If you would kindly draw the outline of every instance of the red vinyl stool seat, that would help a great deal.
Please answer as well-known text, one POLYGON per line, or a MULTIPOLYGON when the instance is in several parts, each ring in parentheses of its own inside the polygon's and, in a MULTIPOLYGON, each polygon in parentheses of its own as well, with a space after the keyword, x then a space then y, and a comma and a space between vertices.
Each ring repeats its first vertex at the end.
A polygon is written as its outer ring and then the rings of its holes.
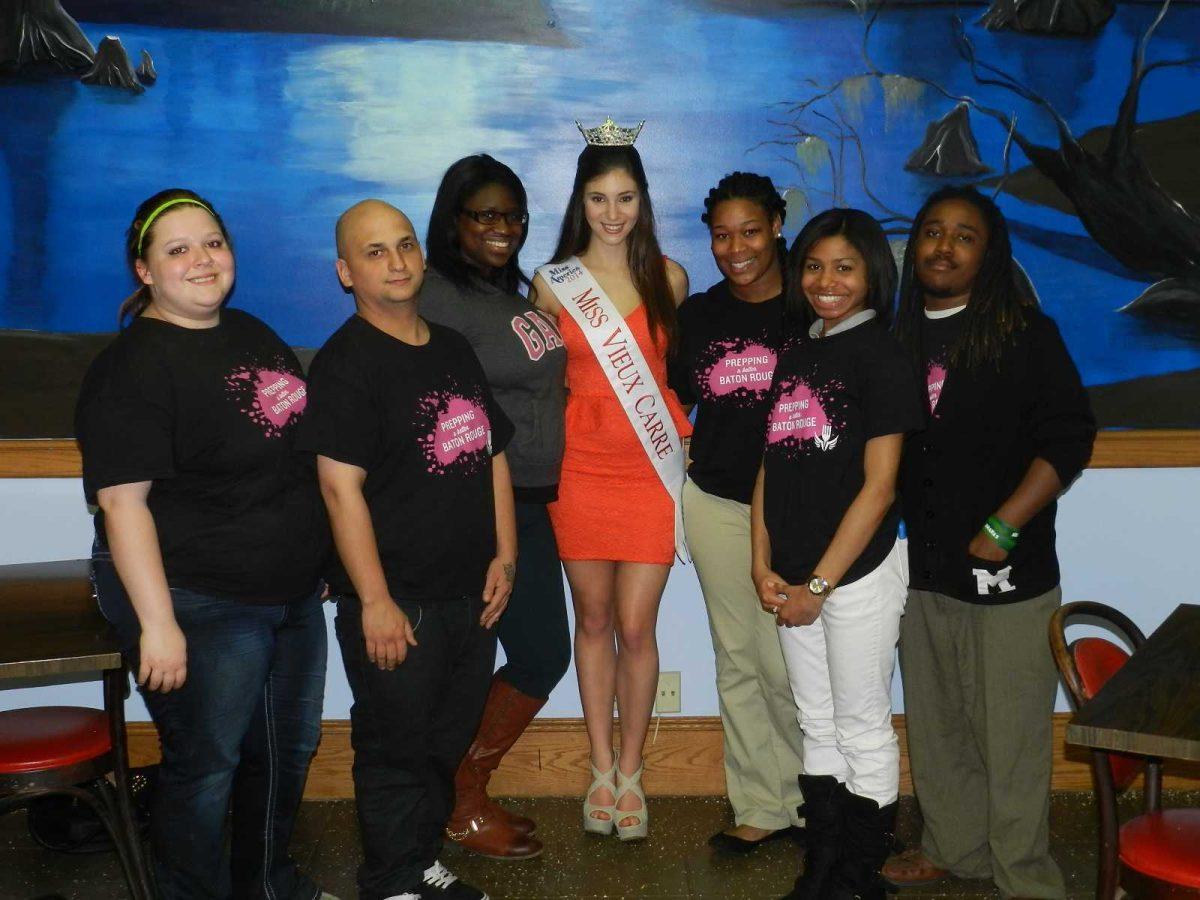
POLYGON ((52 706, 0 712, 0 775, 12 775, 70 766, 103 756, 111 751, 108 717, 104 711, 81 707, 52 706))
POLYGON ((1120 830, 1119 853, 1121 862, 1130 869, 1159 880, 1200 890, 1200 809, 1193 808, 1163 810, 1138 816, 1123 825, 1120 830))

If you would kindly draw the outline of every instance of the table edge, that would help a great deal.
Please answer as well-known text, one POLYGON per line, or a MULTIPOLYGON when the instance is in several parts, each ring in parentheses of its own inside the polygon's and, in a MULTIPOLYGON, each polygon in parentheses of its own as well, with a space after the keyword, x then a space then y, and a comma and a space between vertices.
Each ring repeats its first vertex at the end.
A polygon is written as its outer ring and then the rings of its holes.
POLYGON ((86 673, 98 673, 122 667, 122 657, 120 651, 115 649, 86 655, 28 661, 0 662, 0 681, 86 673))
POLYGON ((1135 755, 1192 761, 1200 761, 1200 740, 1119 730, 1076 724, 1072 721, 1067 724, 1065 736, 1067 743, 1098 750, 1117 752, 1135 755), (1153 749, 1146 749, 1138 744, 1153 741, 1157 746, 1153 749))

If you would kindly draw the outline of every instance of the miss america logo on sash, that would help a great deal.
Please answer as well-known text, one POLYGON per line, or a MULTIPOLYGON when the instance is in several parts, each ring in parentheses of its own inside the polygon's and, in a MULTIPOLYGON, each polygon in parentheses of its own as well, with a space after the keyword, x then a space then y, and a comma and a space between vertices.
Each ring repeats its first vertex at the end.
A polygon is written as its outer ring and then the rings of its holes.
POLYGON ((564 261, 539 267, 538 272, 550 287, 563 309, 578 325, 607 378, 658 477, 673 500, 675 513, 675 550, 681 561, 690 562, 683 531, 681 498, 686 476, 682 441, 663 397, 635 337, 626 328, 624 319, 591 274, 575 256, 564 261))

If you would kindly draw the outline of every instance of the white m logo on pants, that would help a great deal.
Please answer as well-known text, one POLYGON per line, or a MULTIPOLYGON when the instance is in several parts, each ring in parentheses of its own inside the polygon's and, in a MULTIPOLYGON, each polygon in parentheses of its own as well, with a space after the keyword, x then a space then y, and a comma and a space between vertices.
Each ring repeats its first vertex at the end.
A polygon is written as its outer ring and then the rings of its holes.
POLYGON ((1011 573, 1011 566, 1007 566, 993 574, 984 569, 974 568, 972 572, 977 581, 977 591, 979 595, 984 596, 989 595, 991 587, 998 587, 1000 593, 1008 592, 1016 589, 1008 580, 1011 573))

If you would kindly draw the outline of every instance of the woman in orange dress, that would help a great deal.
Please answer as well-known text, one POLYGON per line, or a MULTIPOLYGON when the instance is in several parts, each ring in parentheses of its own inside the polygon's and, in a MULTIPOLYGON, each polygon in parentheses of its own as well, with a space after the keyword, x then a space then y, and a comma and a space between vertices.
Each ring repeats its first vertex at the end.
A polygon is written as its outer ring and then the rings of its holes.
POLYGON ((609 123, 585 133, 589 143, 580 156, 554 259, 534 279, 533 292, 538 307, 556 316, 568 351, 566 439, 558 499, 549 509, 571 591, 575 615, 575 663, 590 746, 593 782, 584 800, 583 829, 609 835, 615 828, 623 841, 646 837, 649 817, 641 787, 642 751, 656 693, 659 662, 655 630, 660 599, 676 552, 676 503, 666 485, 677 470, 682 475, 689 423, 674 393, 666 386, 666 358, 676 332, 676 307, 687 294, 687 272, 660 253, 645 173, 629 132, 609 123), (622 735, 620 754, 614 753, 612 709, 615 695, 622 735), (585 299, 580 283, 590 283, 608 302, 602 306, 585 299), (599 357, 584 330, 594 327, 603 347, 599 357), (564 309, 564 302, 580 301, 577 309, 564 309))

